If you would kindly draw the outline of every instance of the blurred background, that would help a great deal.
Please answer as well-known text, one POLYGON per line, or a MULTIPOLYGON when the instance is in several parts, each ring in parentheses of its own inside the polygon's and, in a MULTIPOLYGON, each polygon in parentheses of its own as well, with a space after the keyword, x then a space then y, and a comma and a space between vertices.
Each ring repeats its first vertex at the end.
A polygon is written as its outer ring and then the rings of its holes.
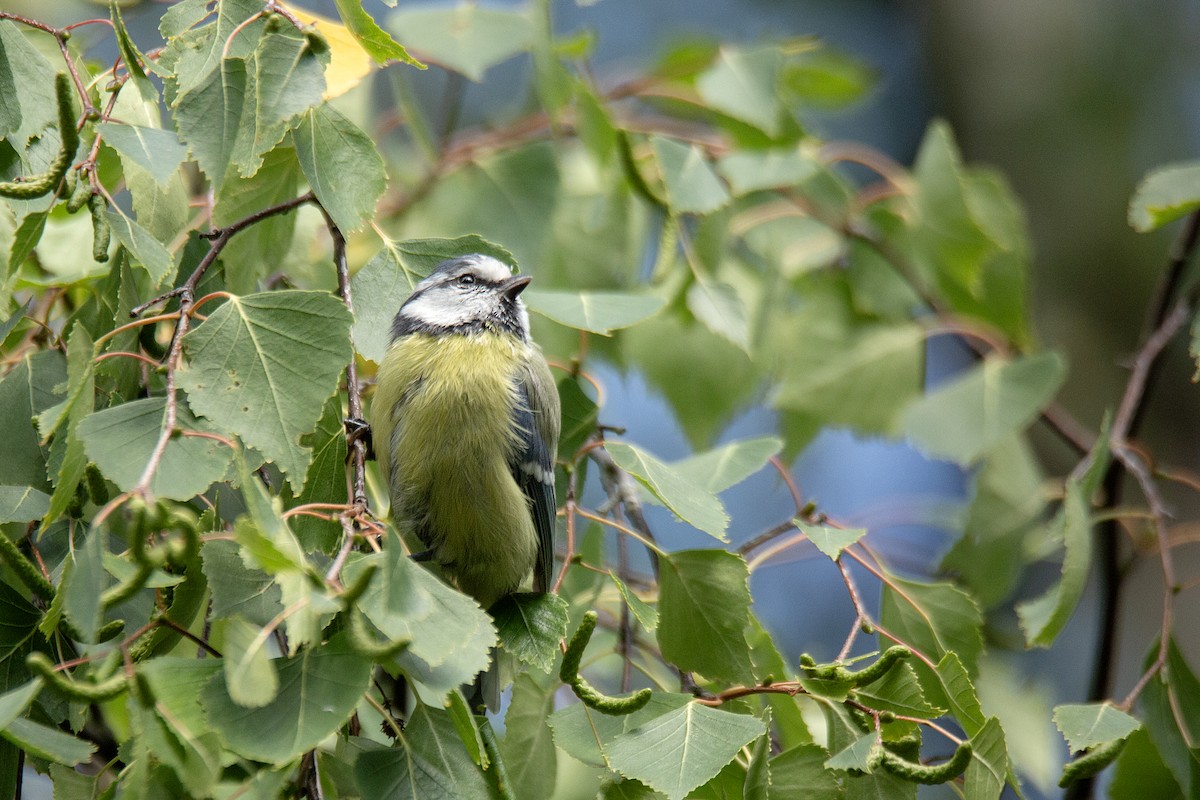
MULTIPOLYGON (((951 124, 966 163, 989 165, 1005 175, 1023 201, 1035 248, 1031 288, 1038 341, 1066 353, 1071 370, 1060 400, 1093 431, 1118 398, 1140 337, 1143 313, 1165 265, 1177 225, 1151 235, 1135 234, 1126 222, 1126 206, 1137 182, 1149 168, 1197 156, 1200 143, 1200 5, 1182 0, 1041 0, 886 2, 882 0, 693 0, 673 3, 636 0, 553 0, 552 15, 559 35, 588 29, 597 35, 593 63, 599 82, 610 86, 651 66, 670 43, 696 38, 743 42, 813 35, 858 59, 874 74, 866 97, 847 109, 813 114, 808 125, 823 138, 862 141, 909 165, 929 121, 940 117, 951 124)), ((947 464, 932 462, 901 444, 865 440, 841 431, 825 431, 799 455, 791 469, 804 494, 839 521, 870 527, 872 543, 902 572, 931 576, 954 536, 955 517, 970 493, 970 476, 947 464)), ((1010 741, 1031 797, 1052 797, 1065 746, 1049 721, 1051 705, 1085 698, 1098 628, 1094 585, 1063 636, 1050 651, 1024 653, 1014 619, 994 619, 992 650, 979 681, 984 701, 1007 725, 1020 719, 1029 734, 1010 741)), ((827 560, 799 547, 755 570, 752 585, 758 614, 793 660, 803 650, 822 660, 834 657, 854 616, 840 580, 827 560)), ((1141 437, 1161 463, 1193 468, 1197 461, 1200 405, 1185 341, 1171 345, 1152 393, 1141 437)), ((600 367, 609 400, 601 421, 628 427, 628 439, 669 460, 691 451, 663 398, 639 374, 600 367)), ((528 106, 528 57, 519 57, 489 71, 480 84, 460 84, 435 68, 409 78, 418 99, 434 116, 447 91, 464 92, 460 125, 485 124, 528 106)), ((1117 695, 1129 689, 1158 622, 1158 572, 1151 562, 1132 574, 1123 596, 1117 695)), ((735 545, 791 515, 794 506, 777 475, 768 470, 725 495, 735 545)), ((4 8, 58 25, 107 14, 103 4, 74 0, 3 0, 4 8)), ((122 3, 127 23, 140 46, 153 47, 164 2, 122 3)), ((769 411, 751 408, 721 433, 722 441, 770 431, 775 423, 769 411)), ((931 381, 969 362, 965 352, 941 338, 930 355, 931 381)), ((692 535, 654 508, 650 522, 668 547, 696 546, 692 535)), ((1071 454, 1047 436, 1037 442, 1048 475, 1060 475, 1072 466, 1071 454)), ((87 27, 76 34, 101 42, 93 55, 111 63, 109 31, 87 27)), ((1182 547, 1176 556, 1182 574, 1195 574, 1200 547, 1182 547)), ((1199 592, 1181 594, 1176 618, 1197 619, 1199 592)), ((1194 495, 1168 494, 1181 519, 1196 514, 1194 495)), ((389 92, 378 86, 351 101, 367 105, 388 103, 389 92)), ((335 17, 332 0, 300 0, 295 5, 335 17)), ((1195 665, 1200 653, 1195 628, 1182 644, 1195 665)), ((364 3, 381 21, 390 13, 379 0, 364 3)), ((1021 594, 1032 597, 1044 587, 1033 581, 1021 594)), ((859 576, 869 602, 874 588, 865 575, 859 576)))

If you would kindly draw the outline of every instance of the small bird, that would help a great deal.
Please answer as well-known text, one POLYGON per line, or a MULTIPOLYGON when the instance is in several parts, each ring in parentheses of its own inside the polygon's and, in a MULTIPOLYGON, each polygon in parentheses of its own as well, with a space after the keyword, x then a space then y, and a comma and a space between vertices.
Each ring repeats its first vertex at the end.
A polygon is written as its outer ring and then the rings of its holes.
POLYGON ((475 598, 485 608, 519 589, 532 571, 534 592, 548 592, 553 566, 555 513, 554 462, 561 425, 559 395, 541 350, 530 338, 528 316, 520 294, 531 281, 493 257, 475 254, 445 260, 416 286, 393 320, 391 345, 379 367, 370 423, 375 452, 389 490, 392 517, 398 526, 410 528, 429 550, 419 556, 435 561, 463 592, 475 598))

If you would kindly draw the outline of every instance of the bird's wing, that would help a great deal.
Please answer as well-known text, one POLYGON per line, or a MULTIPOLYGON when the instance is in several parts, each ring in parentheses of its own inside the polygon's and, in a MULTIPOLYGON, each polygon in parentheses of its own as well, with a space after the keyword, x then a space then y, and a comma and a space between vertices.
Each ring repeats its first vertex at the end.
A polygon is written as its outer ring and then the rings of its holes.
POLYGON ((531 512, 538 539, 538 549, 534 578, 534 591, 549 591, 553 569, 556 508, 554 465, 561 423, 560 403, 556 386, 540 352, 535 352, 521 378, 518 387, 519 401, 514 414, 514 422, 521 442, 512 465, 514 477, 524 493, 531 500, 531 512))

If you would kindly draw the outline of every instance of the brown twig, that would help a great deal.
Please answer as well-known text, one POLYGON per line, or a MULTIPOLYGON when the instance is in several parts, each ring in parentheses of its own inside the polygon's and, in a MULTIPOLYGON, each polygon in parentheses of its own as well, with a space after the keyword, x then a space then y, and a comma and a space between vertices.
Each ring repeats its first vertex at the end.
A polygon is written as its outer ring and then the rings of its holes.
POLYGON ((148 308, 174 297, 179 297, 178 320, 164 364, 166 369, 166 407, 163 426, 158 439, 135 486, 129 493, 149 497, 149 488, 170 440, 176 433, 178 414, 178 399, 176 375, 181 356, 183 339, 188 329, 195 300, 195 291, 200 281, 228 243, 237 233, 266 218, 288 212, 316 198, 310 193, 259 211, 216 231, 205 237, 212 240, 208 251, 184 284, 132 310, 130 314, 135 317, 148 308))

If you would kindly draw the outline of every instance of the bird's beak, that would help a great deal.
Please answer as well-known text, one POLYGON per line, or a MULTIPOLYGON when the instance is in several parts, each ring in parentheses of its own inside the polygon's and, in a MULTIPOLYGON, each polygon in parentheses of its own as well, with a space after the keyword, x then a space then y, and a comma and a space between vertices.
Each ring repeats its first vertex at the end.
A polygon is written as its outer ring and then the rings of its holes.
POLYGON ((532 279, 529 275, 517 275, 501 283, 499 288, 502 294, 511 299, 515 299, 530 283, 532 279))

